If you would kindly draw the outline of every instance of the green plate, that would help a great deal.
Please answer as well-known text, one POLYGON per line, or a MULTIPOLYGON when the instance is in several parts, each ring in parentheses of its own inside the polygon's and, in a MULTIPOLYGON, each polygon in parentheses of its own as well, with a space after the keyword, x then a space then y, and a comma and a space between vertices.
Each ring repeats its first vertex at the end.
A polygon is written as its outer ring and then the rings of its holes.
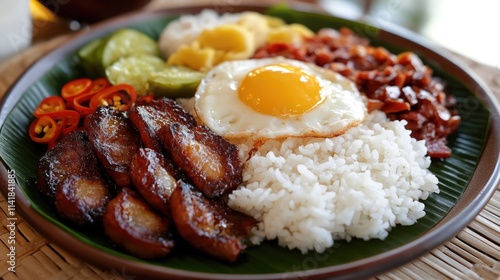
POLYGON ((39 102, 45 97, 59 91, 65 82, 83 75, 77 64, 77 50, 91 40, 102 37, 122 27, 136 28, 157 39, 166 23, 182 14, 200 12, 203 7, 190 7, 130 15, 114 19, 94 26, 90 32, 78 34, 69 42, 42 58, 29 68, 2 99, 0 119, 0 148, 2 183, 2 191, 8 196, 8 173, 14 171, 17 182, 15 193, 16 207, 26 220, 48 239, 78 257, 92 264, 118 272, 126 271, 127 276, 228 279, 280 279, 288 277, 311 278, 335 276, 341 279, 366 277, 378 274, 409 261, 433 249, 454 236, 470 222, 484 206, 493 193, 499 180, 498 161, 500 144, 498 139, 499 115, 497 106, 491 93, 466 67, 457 62, 447 53, 436 48, 421 38, 406 31, 403 37, 397 29, 391 31, 379 29, 372 26, 309 11, 312 6, 299 5, 292 10, 281 6, 270 8, 259 6, 228 6, 225 11, 236 12, 246 10, 254 10, 280 17, 289 22, 300 22, 315 30, 324 27, 349 27, 362 36, 369 38, 373 45, 381 45, 394 52, 413 51, 423 58, 424 62, 432 67, 436 76, 443 78, 447 83, 447 89, 454 95, 458 102, 457 106, 463 121, 456 133, 449 138, 449 145, 454 152, 451 158, 431 163, 431 170, 439 179, 441 192, 425 201, 427 215, 411 226, 398 226, 392 230, 387 239, 366 241, 356 240, 349 242, 339 241, 324 253, 310 253, 303 255, 297 250, 290 250, 282 248, 272 241, 247 249, 245 254, 234 264, 222 263, 204 255, 183 244, 179 244, 171 256, 153 261, 141 260, 128 255, 115 248, 104 236, 101 229, 82 230, 70 226, 61 219, 37 191, 35 187, 37 161, 45 151, 44 147, 34 144, 27 135, 28 127, 33 119, 32 112, 39 102))

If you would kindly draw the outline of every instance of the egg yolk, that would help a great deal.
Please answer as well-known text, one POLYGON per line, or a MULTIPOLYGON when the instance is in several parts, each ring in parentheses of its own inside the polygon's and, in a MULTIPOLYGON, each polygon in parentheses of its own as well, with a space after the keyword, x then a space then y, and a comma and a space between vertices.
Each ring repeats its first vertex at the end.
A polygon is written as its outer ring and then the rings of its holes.
POLYGON ((284 118, 299 116, 309 111, 324 101, 324 97, 320 94, 321 86, 317 79, 310 73, 302 69, 288 65, 282 64, 271 64, 255 69, 248 73, 239 85, 238 92, 239 99, 254 110, 263 114, 284 118))

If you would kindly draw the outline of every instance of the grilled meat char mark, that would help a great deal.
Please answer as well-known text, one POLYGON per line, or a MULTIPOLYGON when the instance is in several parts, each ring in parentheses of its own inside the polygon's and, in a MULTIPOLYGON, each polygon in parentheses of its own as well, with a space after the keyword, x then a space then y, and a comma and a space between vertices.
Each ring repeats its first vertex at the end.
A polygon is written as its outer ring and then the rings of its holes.
MULTIPOLYGON (((158 153, 163 154, 164 152, 160 139, 159 131, 169 123, 176 122, 182 123, 190 127, 196 126, 196 122, 194 118, 181 107, 175 100, 167 98, 162 98, 147 102, 139 101, 136 104, 129 112, 130 120, 139 132, 141 140, 144 146, 158 153)), ((175 166, 168 157, 164 157, 165 167, 168 172, 176 179, 181 179, 186 177, 182 170, 175 166)))
POLYGON ((129 112, 130 118, 131 121, 138 130, 142 141, 145 147, 152 149, 160 153, 162 152, 162 145, 161 145, 159 132, 164 126, 173 122, 178 122, 191 127, 196 126, 196 122, 193 117, 182 108, 174 99, 164 98, 155 100, 136 104, 129 112))
POLYGON ((174 247, 174 241, 170 233, 169 222, 166 217, 159 214, 150 207, 136 192, 129 188, 122 188, 117 196, 110 201, 106 208, 103 219, 103 224, 106 235, 116 244, 134 256, 141 258, 150 259, 162 257, 168 255, 174 247))
POLYGON ((131 183, 129 172, 129 166, 132 157, 140 147, 140 140, 137 132, 132 125, 127 117, 124 113, 109 106, 101 106, 91 114, 86 117, 84 121, 84 126, 85 130, 88 135, 92 148, 96 153, 106 172, 114 181, 118 187, 129 187, 131 183))
POLYGON ((149 148, 140 148, 132 158, 130 166, 130 174, 132 182, 136 189, 151 206, 167 217, 171 217, 169 202, 169 199, 175 187, 176 180, 171 174, 167 165, 167 162, 163 155, 149 148))
POLYGON ((166 151, 174 163, 185 172, 194 185, 208 197, 213 198, 225 195, 237 188, 242 183, 242 166, 239 160, 237 147, 204 126, 189 127, 180 123, 174 122, 164 127, 161 131, 161 139, 166 151))
POLYGON ((113 193, 105 177, 101 172, 98 159, 92 149, 86 135, 83 131, 74 131, 63 137, 52 149, 47 151, 45 155, 41 157, 38 163, 38 180, 37 185, 40 191, 48 198, 55 203, 57 212, 63 217, 78 225, 82 225, 91 223, 101 219, 104 211, 104 207, 111 197, 113 193))
POLYGON ((231 209, 222 201, 210 199, 206 197, 197 189, 191 185, 179 179, 170 199, 173 220, 181 237, 189 243, 200 250, 219 259, 230 262, 234 262, 243 251, 245 247, 242 240, 250 235, 252 228, 257 225, 257 221, 251 217, 231 209))

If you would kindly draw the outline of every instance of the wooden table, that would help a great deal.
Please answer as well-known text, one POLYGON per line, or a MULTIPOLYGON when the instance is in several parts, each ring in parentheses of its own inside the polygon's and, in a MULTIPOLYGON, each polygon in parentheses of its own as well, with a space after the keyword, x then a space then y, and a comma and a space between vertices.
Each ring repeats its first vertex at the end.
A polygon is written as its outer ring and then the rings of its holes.
MULTIPOLYGON (((403 266, 372 279, 500 279, 500 189, 498 188, 485 209, 461 232, 445 244, 426 255, 403 266)), ((7 256, 7 243, 9 232, 7 228, 7 203, 4 197, 0 194, 0 220, 2 224, 0 231, 0 238, 2 242, 0 249, 0 277, 6 279, 134 279, 132 275, 127 275, 125 271, 108 271, 89 265, 55 245, 48 242, 19 217, 17 221, 17 227, 16 270, 15 274, 8 271, 7 256)), ((37 37, 37 42, 32 47, 17 55, 0 65, 0 96, 3 96, 6 91, 24 71, 35 61, 51 50, 71 39, 71 35, 59 35, 55 33, 50 34, 42 33, 51 39, 37 37)), ((470 66, 489 86, 500 101, 500 70, 473 61, 462 56, 456 56, 470 66)), ((145 9, 155 9, 162 6, 161 1, 154 1, 145 9)), ((63 28, 61 33, 66 33, 63 28)))

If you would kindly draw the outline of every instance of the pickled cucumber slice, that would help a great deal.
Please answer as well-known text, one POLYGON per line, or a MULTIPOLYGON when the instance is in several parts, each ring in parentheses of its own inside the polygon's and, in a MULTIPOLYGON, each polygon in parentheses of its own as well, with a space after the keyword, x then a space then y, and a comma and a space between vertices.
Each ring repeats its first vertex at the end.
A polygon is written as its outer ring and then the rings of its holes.
POLYGON ((77 54, 79 59, 79 63, 82 68, 86 71, 87 75, 90 77, 96 78, 103 75, 104 70, 101 64, 98 50, 105 41, 105 39, 101 38, 92 41, 80 49, 77 54))
POLYGON ((190 69, 191 68, 180 66, 166 66, 163 71, 152 74, 148 80, 146 86, 147 90, 154 93, 155 96, 160 97, 158 96, 173 98, 177 98, 181 97, 186 98, 194 96, 195 93, 198 86, 205 75, 204 73, 190 69))
POLYGON ((159 49, 156 42, 147 35, 134 29, 120 29, 106 37, 94 40, 89 43, 80 49, 78 53, 80 64, 90 77, 105 76, 105 69, 115 62, 120 58, 132 55, 145 54, 159 57, 160 55, 159 49))
POLYGON ((134 29, 120 29, 112 34, 108 39, 102 50, 102 66, 106 68, 122 57, 129 56, 129 55, 146 54, 159 57, 160 55, 159 49, 157 43, 151 38, 145 34, 134 29))
POLYGON ((160 58, 152 55, 143 54, 141 55, 135 55, 121 58, 110 66, 105 69, 106 76, 111 84, 118 84, 125 83, 134 87, 138 95, 142 96, 147 94, 146 84, 149 78, 155 73, 163 70, 166 66, 165 62, 160 58))

